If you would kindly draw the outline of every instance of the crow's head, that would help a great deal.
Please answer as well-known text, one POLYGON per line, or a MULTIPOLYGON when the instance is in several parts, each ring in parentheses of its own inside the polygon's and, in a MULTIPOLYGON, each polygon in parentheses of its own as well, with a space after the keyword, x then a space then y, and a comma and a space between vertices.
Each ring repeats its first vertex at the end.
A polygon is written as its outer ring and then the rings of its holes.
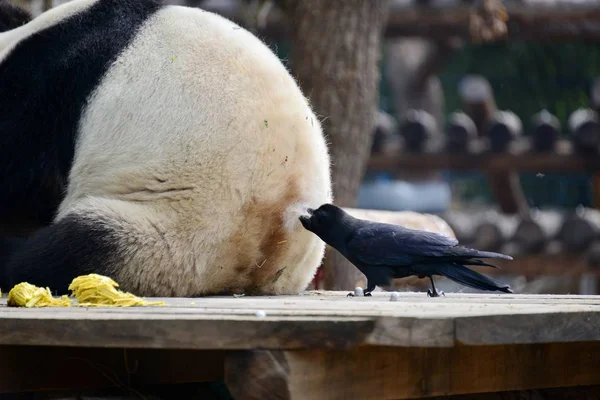
POLYGON ((325 204, 316 209, 307 209, 305 214, 300 216, 299 218, 304 228, 316 234, 323 240, 331 244, 331 241, 336 239, 345 237, 347 223, 352 218, 342 209, 332 204, 325 204))

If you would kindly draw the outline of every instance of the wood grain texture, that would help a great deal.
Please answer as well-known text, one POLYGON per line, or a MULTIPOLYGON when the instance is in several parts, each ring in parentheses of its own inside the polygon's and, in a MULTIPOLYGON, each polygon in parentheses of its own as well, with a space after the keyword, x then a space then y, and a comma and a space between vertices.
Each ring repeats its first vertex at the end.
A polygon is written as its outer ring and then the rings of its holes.
POLYGON ((435 397, 430 397, 429 400, 575 400, 596 400, 600 398, 600 386, 580 386, 579 387, 553 388, 502 392, 488 393, 482 393, 466 395, 435 397))
MULTIPOLYGON (((279 393, 289 392, 291 397, 272 397, 293 399, 330 400, 351 398, 362 399, 411 399, 453 395, 597 384, 600 380, 600 370, 596 367, 600 359, 600 343, 565 344, 457 347, 453 348, 409 348, 363 347, 347 351, 283 351, 288 378, 286 390, 279 389, 279 393)), ((229 380, 230 387, 236 385, 235 381, 229 380)))
POLYGON ((300 296, 254 297, 213 297, 190 299, 171 298, 161 299, 168 304, 164 307, 110 308, 79 308, 26 309, 6 307, 5 299, 0 300, 0 345, 35 345, 105 347, 205 349, 306 349, 311 348, 344 349, 363 344, 408 347, 452 347, 459 343, 476 345, 600 341, 600 296, 586 296, 448 294, 443 298, 430 299, 423 293, 401 293, 397 301, 390 301, 390 293, 375 292, 371 298, 347 298, 345 292, 308 292, 300 296), (267 316, 257 317, 257 310, 263 310, 267 316))
POLYGON ((212 381, 224 378, 235 400, 264 399, 332 399, 356 398, 367 399, 410 399, 457 395, 453 400, 521 400, 598 399, 598 388, 577 388, 577 386, 594 384, 600 381, 600 370, 596 367, 600 359, 600 342, 533 345, 484 346, 457 346, 453 348, 407 348, 363 346, 345 351, 329 350, 276 351, 272 350, 237 351, 149 350, 13 346, 0 346, 0 394, 39 390, 67 390, 114 387, 126 388, 135 398, 144 385, 212 381), (41 363, 32 367, 34 361, 41 363))
POLYGON ((224 354, 217 351, 193 351, 171 350, 77 348, 37 346, 0 346, 0 394, 30 391, 118 387, 134 390, 140 385, 168 383, 172 384, 192 382, 206 382, 221 379, 223 375, 224 354))
POLYGON ((512 315, 510 321, 506 318, 498 315, 490 316, 481 316, 474 318, 468 317, 456 319, 456 340, 460 343, 472 345, 479 345, 521 343, 547 343, 576 342, 588 340, 600 340, 600 314, 583 312, 579 313, 556 313, 550 312, 537 315, 534 319, 527 315, 512 315))
POLYGON ((263 351, 253 351, 233 352, 227 355, 224 371, 224 379, 232 396, 237 400, 288 400, 292 398, 288 381, 290 371, 288 363, 284 353, 279 351, 261 350, 263 351))
POLYGON ((303 318, 273 318, 263 321, 256 321, 240 318, 226 318, 222 319, 191 314, 168 315, 91 313, 87 318, 79 319, 58 312, 54 317, 36 319, 14 318, 1 318, 0 327, 0 344, 48 345, 57 346, 197 349, 306 348, 319 347, 344 348, 363 342, 368 334, 373 330, 373 320, 352 318, 343 319, 303 318))

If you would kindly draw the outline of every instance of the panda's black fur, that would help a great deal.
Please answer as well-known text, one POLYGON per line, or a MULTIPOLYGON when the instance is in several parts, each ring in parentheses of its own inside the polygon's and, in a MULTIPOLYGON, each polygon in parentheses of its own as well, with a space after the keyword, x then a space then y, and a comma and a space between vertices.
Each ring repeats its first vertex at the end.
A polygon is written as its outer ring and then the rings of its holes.
POLYGON ((23 25, 31 20, 32 18, 31 14, 25 10, 19 7, 13 5, 6 0, 0 0, 0 32, 4 32, 18 27, 23 25))
POLYGON ((0 169, 2 173, 0 180, 0 221, 16 221, 13 225, 22 226, 24 222, 35 228, 48 225, 54 217, 58 206, 62 200, 73 158, 77 127, 84 106, 89 96, 116 57, 127 46, 141 24, 160 8, 160 4, 153 0, 103 0, 73 17, 19 42, 7 59, 0 64, 0 93, 7 94, 0 97, 0 169), (19 158, 13 157, 16 148, 19 158))

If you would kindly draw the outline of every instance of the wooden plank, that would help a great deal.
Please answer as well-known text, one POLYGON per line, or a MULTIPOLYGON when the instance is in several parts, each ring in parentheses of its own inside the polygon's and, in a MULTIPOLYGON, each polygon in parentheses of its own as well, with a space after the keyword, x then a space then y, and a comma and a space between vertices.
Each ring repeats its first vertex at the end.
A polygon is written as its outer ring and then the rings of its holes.
POLYGON ((569 400, 573 399, 584 400, 593 400, 600 399, 600 386, 584 386, 560 388, 548 388, 528 390, 474 394, 453 396, 433 397, 427 398, 430 400, 569 400))
POLYGON ((456 319, 456 340, 461 344, 476 345, 544 343, 595 341, 600 340, 600 313, 548 313, 537 315, 535 319, 525 315, 496 315, 473 317, 465 317, 456 319))
POLYGON ((600 342, 589 343, 498 346, 460 346, 452 348, 408 348, 362 347, 346 351, 317 351, 251 352, 237 353, 225 359, 225 380, 232 393, 238 393, 237 399, 325 399, 332 400, 349 398, 382 400, 389 399, 411 399, 438 396, 598 384, 600 380, 600 342), (259 371, 277 371, 276 380, 265 379, 256 381, 260 376, 259 371))
MULTIPOLYGON (((416 398, 438 394, 475 393, 491 390, 517 390, 585 384, 598 378, 598 371, 591 364, 598 361, 597 344, 582 344, 561 349, 557 345, 531 346, 461 347, 457 349, 406 349, 363 347, 346 352, 301 351, 297 352, 262 351, 230 353, 226 363, 227 380, 233 394, 241 388, 243 394, 235 399, 299 398, 292 395, 293 385, 313 391, 319 391, 313 385, 332 380, 333 388, 328 388, 321 397, 298 397, 303 398, 331 398, 331 391, 340 391, 339 386, 348 387, 340 393, 352 398, 360 396, 367 398, 416 398), (560 374, 566 364, 575 371, 560 374), (362 395, 362 389, 370 391, 368 396, 362 395), (469 383, 478 380, 480 385, 469 383), (569 350, 574 356, 565 355, 569 350), (556 378, 551 381, 549 375, 556 378)), ((120 387, 127 390, 143 392, 142 385, 171 384, 214 381, 223 378, 225 352, 208 351, 95 349, 48 347, 0 346, 0 394, 40 390, 69 390, 89 388, 120 387), (43 360, 52 360, 52 368, 42 361, 36 368, 31 365, 43 360)), ((480 399, 493 400, 513 398, 504 393, 504 397, 485 396, 480 399)), ((563 393, 580 394, 589 392, 572 389, 563 393)), ((481 398, 468 396, 461 400, 476 400, 481 398)), ((562 397, 583 399, 588 397, 562 397)))
POLYGON ((379 317, 375 328, 363 343, 367 344, 389 346, 416 347, 452 347, 455 342, 455 321, 450 318, 437 319, 419 318, 385 318, 379 317))
POLYGON ((600 158, 586 158, 576 155, 555 153, 545 154, 462 154, 458 155, 446 153, 422 154, 402 153, 397 156, 383 155, 373 155, 368 164, 369 169, 375 171, 392 171, 417 169, 422 171, 424 169, 432 170, 445 169, 481 171, 493 171, 511 169, 534 172, 548 172, 552 171, 561 172, 593 172, 600 171, 600 158))
POLYGON ((115 387, 130 388, 134 389, 140 385, 170 383, 207 382, 223 379, 224 353, 216 351, 202 351, 127 349, 81 348, 24 346, 0 346, 0 394, 32 391, 115 387))
POLYGON ((252 322, 273 322, 279 320, 283 323, 327 322, 328 320, 352 323, 375 317, 412 318, 439 318, 512 314, 530 314, 560 312, 571 313, 600 311, 600 301, 598 296, 587 296, 582 299, 565 296, 558 299, 546 298, 530 299, 535 296, 503 295, 492 297, 476 294, 448 294, 443 298, 430 299, 424 293, 417 297, 400 293, 397 301, 390 301, 390 293, 376 292, 372 298, 349 298, 342 296, 319 300, 302 300, 296 299, 282 300, 253 298, 248 300, 208 299, 198 299, 194 306, 179 306, 127 308, 88 308, 80 307, 44 309, 28 309, 8 307, 0 307, 0 317, 4 320, 32 320, 36 319, 49 321, 57 319, 70 320, 143 320, 170 321, 174 320, 203 321, 229 321, 233 324, 243 325, 252 322), (255 317, 256 310, 262 310, 267 314, 264 318, 255 317))
MULTIPOLYGON (((99 307, 93 308, 78 307, 68 308, 52 308, 53 311, 67 310, 75 312, 93 313, 98 312, 119 312, 133 313, 150 311, 154 313, 172 313, 171 308, 184 308, 195 309, 197 313, 201 309, 245 309, 244 315, 248 316, 253 315, 256 310, 266 307, 275 308, 304 308, 318 304, 328 305, 332 302, 345 304, 332 306, 341 309, 347 309, 348 304, 387 304, 393 308, 396 304, 388 304, 391 293, 377 289, 371 297, 347 297, 348 291, 337 291, 315 290, 303 292, 297 295, 261 296, 216 296, 192 298, 147 298, 151 301, 164 301, 167 305, 162 307, 104 308, 99 307)), ((478 303, 509 303, 520 302, 530 304, 563 304, 567 301, 576 304, 600 304, 600 295, 554 294, 500 293, 493 292, 471 293, 449 292, 442 298, 430 298, 424 292, 404 291, 399 291, 400 303, 404 301, 436 304, 442 307, 449 302, 458 302, 471 303, 476 299, 478 303)), ((45 309, 30 309, 11 307, 6 307, 6 295, 0 301, 0 313, 7 312, 31 312, 42 311, 45 309)), ((309 309, 302 312, 310 312, 309 309)))
MULTIPOLYGON (((593 0, 504 0, 509 18, 507 22, 508 37, 528 40, 547 41, 582 39, 600 39, 600 29, 597 23, 600 12, 598 3, 593 0)), ((385 37, 427 37, 433 39, 446 39, 450 37, 460 37, 470 39, 469 20, 472 13, 474 1, 451 0, 440 2, 425 2, 417 0, 392 0, 390 4, 387 26, 384 31, 385 37)), ((274 9, 264 16, 264 25, 258 26, 258 34, 273 39, 279 39, 286 34, 289 23, 280 10, 274 9)), ((248 10, 243 6, 243 2, 223 2, 215 0, 203 3, 202 8, 215 12, 242 23, 247 21, 248 10)))
POLYGON ((168 305, 164 307, 116 308, 85 308, 81 307, 42 309, 28 309, 0 306, 0 344, 102 347, 220 349, 256 349, 346 348, 362 344, 415 347, 452 347, 457 342, 476 344, 522 343, 600 340, 600 330, 592 328, 600 321, 600 296, 574 296, 449 294, 445 297, 432 299, 423 294, 401 293, 397 301, 390 301, 390 293, 377 292, 370 298, 347 298, 345 293, 312 292, 303 296, 254 297, 228 297, 185 299, 163 299, 168 305), (549 323, 554 327, 552 331, 546 330, 549 323), (260 310, 265 313, 262 317, 255 314, 260 310))
POLYGON ((234 317, 220 319, 213 316, 186 314, 171 316, 167 314, 111 313, 92 312, 84 318, 60 311, 51 310, 57 315, 46 318, 0 317, 0 344, 19 345, 35 345, 101 347, 197 349, 300 348, 323 347, 343 348, 363 342, 373 330, 375 321, 363 318, 279 318, 267 317, 263 319, 234 317))
POLYGON ((358 318, 380 316, 413 317, 439 317, 477 315, 488 315, 502 313, 528 313, 535 307, 542 312, 551 311, 596 311, 600 305, 600 295, 548 295, 467 293, 447 293, 442 298, 430 298, 423 292, 398 292, 398 300, 392 303, 390 292, 375 291, 372 297, 359 297, 349 298, 346 291, 333 292, 319 291, 313 295, 262 297, 247 296, 242 298, 226 297, 210 297, 190 299, 174 298, 152 298, 148 300, 163 300, 167 305, 163 307, 108 308, 91 308, 79 307, 47 309, 41 308, 28 309, 2 306, 6 300, 0 300, 0 318, 29 318, 52 319, 59 315, 63 318, 98 318, 102 316, 115 319, 119 318, 134 319, 149 314, 152 318, 161 319, 193 318, 198 319, 224 319, 261 321, 255 315, 258 310, 266 311, 268 317, 310 318, 314 316, 329 317, 354 317, 358 318))

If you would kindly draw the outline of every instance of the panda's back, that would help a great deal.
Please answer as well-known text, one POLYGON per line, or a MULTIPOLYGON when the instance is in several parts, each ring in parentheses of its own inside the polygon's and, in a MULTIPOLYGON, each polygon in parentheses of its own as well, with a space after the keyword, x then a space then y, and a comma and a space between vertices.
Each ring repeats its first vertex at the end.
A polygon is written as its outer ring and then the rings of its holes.
MULTIPOLYGON (((89 194, 101 194, 107 190, 111 195, 126 193, 131 199, 138 187, 147 187, 150 176, 144 171, 155 170, 156 175, 180 181, 180 186, 218 194, 219 189, 226 187, 224 179, 239 176, 238 171, 225 171, 240 165, 246 171, 262 168, 256 162, 267 163, 273 155, 285 160, 281 152, 292 152, 298 136, 291 131, 304 129, 317 137, 321 132, 314 125, 314 118, 295 82, 274 54, 253 35, 226 19, 205 11, 170 5, 158 11, 141 27, 137 36, 112 65, 90 98, 81 120, 78 150, 75 157, 68 196, 62 208, 67 208, 70 200, 89 194), (207 179, 208 173, 221 179, 207 179)), ((232 184, 241 192, 251 183, 249 175, 232 184)), ((171 190, 167 196, 176 196, 183 193, 171 190)), ((140 194, 147 200, 147 190, 140 194)))

